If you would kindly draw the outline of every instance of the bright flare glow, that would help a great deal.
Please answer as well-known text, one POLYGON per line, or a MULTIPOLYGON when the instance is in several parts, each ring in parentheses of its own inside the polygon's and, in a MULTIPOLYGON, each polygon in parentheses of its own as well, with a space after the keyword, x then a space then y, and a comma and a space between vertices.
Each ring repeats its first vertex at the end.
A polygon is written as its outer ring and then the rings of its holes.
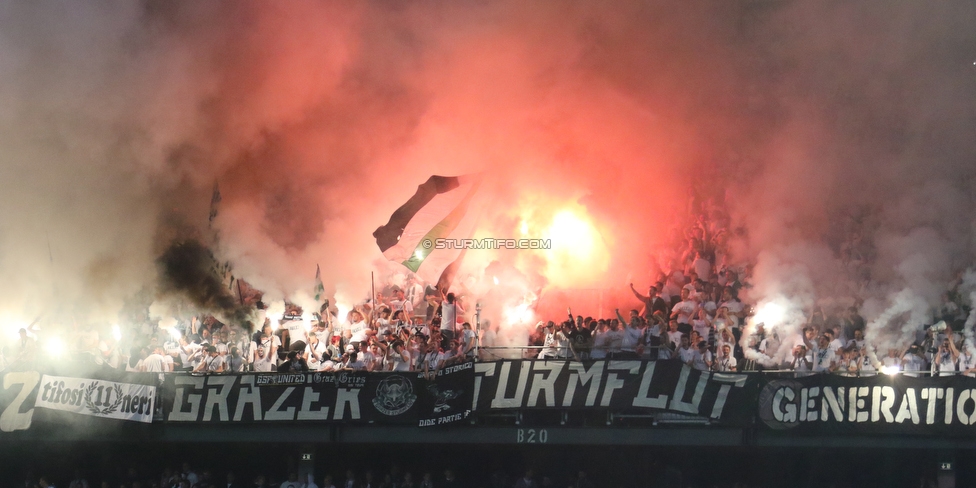
POLYGON ((597 232, 589 223, 583 220, 570 210, 563 210, 555 215, 547 233, 554 250, 563 250, 578 258, 588 258, 599 239, 597 232))
POLYGON ((610 264, 610 246, 590 217, 586 207, 574 202, 530 201, 522 204, 517 225, 513 231, 526 230, 528 234, 521 234, 527 238, 541 239, 541 244, 545 249, 521 251, 518 255, 516 267, 527 269, 538 269, 542 263, 541 273, 551 283, 557 283, 560 288, 588 288, 601 285, 610 264))
POLYGON ((9 341, 15 341, 20 339, 19 331, 22 327, 23 328, 20 324, 13 323, 5 326, 5 335, 9 341))
POLYGON ((117 341, 121 340, 122 336, 122 334, 120 328, 117 324, 113 324, 112 327, 112 334, 115 340, 117 341))
POLYGON ((54 337, 49 339, 46 343, 46 350, 49 355, 53 357, 60 357, 64 355, 66 351, 66 347, 62 340, 58 337, 54 337))
POLYGON ((892 365, 894 366, 883 366, 880 371, 884 374, 891 375, 897 374, 900 372, 900 368, 897 366, 892 365))
POLYGON ((182 336, 181 332, 177 329, 175 327, 169 328, 168 329, 170 334, 175 341, 179 341, 182 336))
POLYGON ((774 327, 782 324, 786 316, 786 308, 779 304, 774 302, 767 302, 758 308, 753 318, 753 322, 757 324, 762 323, 767 327, 774 327))
POLYGON ((285 312, 285 305, 283 300, 272 301, 267 310, 266 317, 271 320, 269 321, 273 331, 277 331, 280 325, 280 322, 285 312))
POLYGON ((499 284, 499 280, 496 275, 496 277, 493 277, 493 281, 495 285, 497 285, 499 284))
MULTIPOLYGON (((3 334, 8 340, 13 341, 20 339, 19 330, 23 328, 26 329, 30 325, 26 322, 8 313, 9 314, 0 314, 0 324, 2 324, 3 334)), ((28 331, 28 336, 32 336, 31 331, 28 331)))
POLYGON ((302 316, 301 316, 304 328, 305 328, 306 332, 310 331, 312 328, 312 323, 313 317, 311 313, 303 310, 302 316))
POLYGON ((523 220, 520 225, 520 230, 521 234, 525 235, 528 234, 528 224, 527 222, 523 220))
POLYGON ((424 255, 422 250, 419 249, 415 251, 414 255, 416 259, 420 260, 424 259, 424 255))
POLYGON ((526 324, 532 322, 534 319, 534 312, 532 309, 530 304, 524 303, 523 304, 513 307, 506 306, 503 310, 503 319, 505 324, 509 325, 526 324))
POLYGON ((338 319, 341 323, 341 321, 345 321, 347 316, 351 309, 351 307, 345 304, 341 303, 337 303, 336 305, 338 312, 338 319))

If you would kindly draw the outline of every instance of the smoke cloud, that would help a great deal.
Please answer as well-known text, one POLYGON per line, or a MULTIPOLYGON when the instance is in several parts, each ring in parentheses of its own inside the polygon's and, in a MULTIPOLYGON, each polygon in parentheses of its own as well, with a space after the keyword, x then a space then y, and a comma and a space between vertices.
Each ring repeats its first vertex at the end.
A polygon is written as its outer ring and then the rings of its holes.
POLYGON ((904 335, 879 318, 905 308, 904 299, 935 306, 948 280, 972 262, 974 147, 972 128, 976 7, 966 4, 743 2, 616 2, 612 9, 598 2, 187 2, 11 3, 0 7, 0 179, 0 306, 13 321, 43 313, 60 322, 112 321, 126 298, 146 289, 165 294, 155 263, 177 240, 206 234, 211 188, 218 181, 222 196, 211 249, 272 301, 312 289, 315 265, 321 265, 326 291, 357 299, 368 291, 370 271, 388 270, 370 234, 432 174, 453 175, 482 171, 492 177, 484 189, 495 203, 485 210, 481 234, 499 237, 544 236, 555 215, 569 209, 598 234, 588 255, 468 252, 467 273, 481 273, 493 261, 516 268, 535 286, 608 290, 588 314, 632 306, 626 282, 642 287, 671 266, 679 230, 693 219, 690 197, 723 201, 736 234, 733 259, 757 265, 750 300, 786 300, 795 314, 826 298, 843 297, 859 304, 878 334, 904 335), (854 233, 867 259, 858 267, 843 257, 854 233))

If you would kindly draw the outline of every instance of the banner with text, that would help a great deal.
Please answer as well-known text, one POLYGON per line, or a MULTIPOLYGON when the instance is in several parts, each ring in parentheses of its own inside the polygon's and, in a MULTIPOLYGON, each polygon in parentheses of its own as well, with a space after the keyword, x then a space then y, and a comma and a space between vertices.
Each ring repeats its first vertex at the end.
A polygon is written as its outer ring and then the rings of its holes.
POLYGON ((35 408, 44 408, 91 416, 148 423, 152 422, 155 400, 156 387, 147 385, 79 378, 43 375, 35 402, 35 408))
POLYGON ((505 361, 475 364, 475 402, 477 412, 504 409, 533 409, 554 408, 569 409, 604 408, 618 411, 635 409, 667 411, 705 417, 724 423, 741 425, 749 422, 753 414, 749 406, 754 404, 758 380, 755 375, 704 372, 696 370, 678 361, 610 361, 505 361))
POLYGON ((47 429, 61 429, 67 425, 78 429, 107 428, 116 428, 121 420, 130 425, 151 424, 156 403, 156 385, 159 375, 147 373, 130 373, 88 363, 68 362, 47 368, 43 371, 5 371, 0 382, 0 432, 12 432, 33 429, 45 423, 47 429), (80 419, 76 414, 84 415, 92 418, 80 419))
POLYGON ((474 363, 466 363, 443 368, 431 382, 425 379, 422 373, 393 372, 375 373, 345 371, 333 373, 256 373, 229 375, 167 375, 163 385, 164 417, 171 422, 292 422, 309 421, 353 423, 358 422, 392 423, 431 426, 450 424, 463 420, 471 414, 474 363))
POLYGON ((923 434, 973 436, 976 432, 976 379, 967 376, 913 377, 902 375, 879 375, 856 378, 833 375, 811 375, 797 378, 778 378, 766 376, 759 396, 758 409, 760 424, 771 430, 799 433, 822 434, 846 433, 855 434, 923 434))

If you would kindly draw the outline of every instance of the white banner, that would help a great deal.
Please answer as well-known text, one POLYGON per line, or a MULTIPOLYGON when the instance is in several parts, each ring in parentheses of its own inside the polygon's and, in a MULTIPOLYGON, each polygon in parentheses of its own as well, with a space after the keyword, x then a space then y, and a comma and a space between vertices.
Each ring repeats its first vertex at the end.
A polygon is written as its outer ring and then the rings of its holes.
POLYGON ((156 387, 152 386, 90 379, 53 376, 43 375, 35 403, 35 407, 71 412, 79 414, 99 417, 151 423, 155 404, 156 387))

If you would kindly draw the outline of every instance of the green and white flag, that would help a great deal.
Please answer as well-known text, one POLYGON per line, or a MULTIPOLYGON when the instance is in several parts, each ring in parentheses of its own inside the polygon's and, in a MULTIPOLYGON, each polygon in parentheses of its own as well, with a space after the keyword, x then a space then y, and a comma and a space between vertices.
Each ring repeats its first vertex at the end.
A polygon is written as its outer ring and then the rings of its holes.
POLYGON ((408 201, 394 212, 387 224, 378 228, 373 234, 379 248, 388 259, 402 264, 428 283, 449 284, 459 264, 454 264, 463 256, 462 249, 436 246, 439 239, 470 239, 475 231, 480 208, 475 199, 482 180, 481 174, 452 177, 431 176, 408 201), (445 271, 452 276, 445 276, 445 271))
POLYGON ((316 265, 315 281, 314 298, 317 304, 321 304, 324 296, 324 285, 321 279, 320 265, 316 265))

